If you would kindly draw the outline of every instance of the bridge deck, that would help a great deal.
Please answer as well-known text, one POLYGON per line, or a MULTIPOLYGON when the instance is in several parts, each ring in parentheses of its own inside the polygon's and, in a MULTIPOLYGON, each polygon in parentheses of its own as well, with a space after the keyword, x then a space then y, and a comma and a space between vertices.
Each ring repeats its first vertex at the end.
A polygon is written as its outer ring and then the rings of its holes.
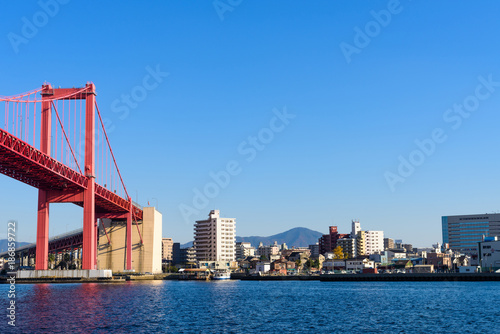
MULTIPOLYGON (((78 205, 83 206, 83 190, 87 188, 87 179, 84 175, 61 163, 18 138, 0 128, 0 173, 39 189, 46 190, 52 190, 67 194, 72 198, 70 201, 78 205), (81 200, 78 194, 82 193, 81 200)), ((128 212, 129 206, 129 202, 125 199, 100 185, 96 184, 95 191, 95 199, 96 213, 115 213, 122 214, 128 212)), ((134 217, 140 221, 142 218, 142 209, 133 204, 134 217)))

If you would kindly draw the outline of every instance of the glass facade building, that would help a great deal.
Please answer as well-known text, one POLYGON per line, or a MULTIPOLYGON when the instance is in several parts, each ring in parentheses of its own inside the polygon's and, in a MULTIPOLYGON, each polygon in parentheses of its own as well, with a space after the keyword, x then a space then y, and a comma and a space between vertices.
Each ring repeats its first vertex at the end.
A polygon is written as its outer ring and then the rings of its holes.
POLYGON ((452 250, 461 250, 466 252, 469 250, 477 250, 478 242, 482 241, 484 236, 498 236, 500 232, 500 214, 484 214, 480 215, 442 216, 442 229, 443 243, 447 243, 452 250))

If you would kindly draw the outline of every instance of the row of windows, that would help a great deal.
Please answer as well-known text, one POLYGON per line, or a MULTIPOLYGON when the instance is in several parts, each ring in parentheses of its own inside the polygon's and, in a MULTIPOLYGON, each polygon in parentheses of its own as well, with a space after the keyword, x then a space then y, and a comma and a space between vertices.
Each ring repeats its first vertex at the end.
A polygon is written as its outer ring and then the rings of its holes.
POLYGON ((489 222, 471 222, 465 223, 459 222, 461 223, 449 223, 448 225, 449 227, 462 226, 467 226, 484 225, 489 226, 489 222))
POLYGON ((455 227, 451 227, 450 226, 449 231, 457 231, 466 230, 483 229, 489 229, 489 226, 487 225, 476 225, 474 226, 455 227))

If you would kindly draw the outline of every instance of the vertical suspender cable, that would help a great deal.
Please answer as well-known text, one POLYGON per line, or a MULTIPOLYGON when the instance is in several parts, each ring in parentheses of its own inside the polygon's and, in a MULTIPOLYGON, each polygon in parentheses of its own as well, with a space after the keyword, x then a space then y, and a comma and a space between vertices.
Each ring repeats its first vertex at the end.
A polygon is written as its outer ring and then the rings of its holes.
MULTIPOLYGON (((33 126, 33 146, 36 147, 36 108, 37 102, 34 102, 34 109, 33 126)), ((35 99, 36 101, 36 97, 35 95, 35 99)))
MULTIPOLYGON (((54 118, 54 122, 53 120, 55 126, 54 127, 55 129, 54 144, 55 142, 54 146, 55 152, 54 157, 57 161, 57 150, 58 144, 57 123, 55 119, 54 118)), ((58 103, 60 102, 56 100, 57 108, 55 105, 54 107, 57 111, 58 103)), ((52 110, 51 111, 52 113, 52 110)))
MULTIPOLYGON (((76 98, 75 96, 74 103, 74 120, 73 137, 73 144, 75 150, 79 149, 76 146, 76 132, 77 134, 76 125, 76 118, 77 114, 76 110, 77 110, 76 98)), ((77 153, 78 155, 78 152, 77 153)))

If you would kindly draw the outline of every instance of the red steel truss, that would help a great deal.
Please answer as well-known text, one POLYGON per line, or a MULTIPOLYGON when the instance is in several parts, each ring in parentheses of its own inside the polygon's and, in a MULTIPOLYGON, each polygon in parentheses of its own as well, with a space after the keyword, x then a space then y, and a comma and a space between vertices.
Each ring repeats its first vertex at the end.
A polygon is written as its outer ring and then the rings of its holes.
MULTIPOLYGON (((97 247, 97 218, 127 219, 127 236, 126 269, 132 269, 131 258, 131 226, 132 218, 142 220, 143 216, 142 209, 134 205, 128 195, 116 163, 98 108, 97 112, 114 163, 125 192, 126 199, 96 182, 96 118, 95 85, 88 84, 83 88, 53 88, 49 85, 43 85, 42 89, 8 99, 4 98, 1 101, 19 104, 41 102, 40 148, 38 149, 17 136, 6 130, 0 128, 0 173, 39 189, 36 252, 36 270, 48 269, 48 257, 49 247, 48 240, 49 204, 68 202, 84 207, 83 242, 83 256, 82 269, 96 269, 97 247), (85 130, 84 173, 80 172, 80 168, 63 123, 53 101, 65 101, 85 100, 85 130), (76 164, 78 171, 51 156, 52 109, 54 109, 60 126, 76 164), (41 93, 41 100, 33 101, 23 99, 33 93, 41 93)), ((30 115, 28 111, 24 124, 15 125, 17 130, 28 127, 27 122, 30 115)), ((33 130, 33 145, 35 142, 35 130, 33 130)), ((37 113, 33 113, 34 122, 37 113)), ((72 121, 76 123, 76 117, 72 121)))

